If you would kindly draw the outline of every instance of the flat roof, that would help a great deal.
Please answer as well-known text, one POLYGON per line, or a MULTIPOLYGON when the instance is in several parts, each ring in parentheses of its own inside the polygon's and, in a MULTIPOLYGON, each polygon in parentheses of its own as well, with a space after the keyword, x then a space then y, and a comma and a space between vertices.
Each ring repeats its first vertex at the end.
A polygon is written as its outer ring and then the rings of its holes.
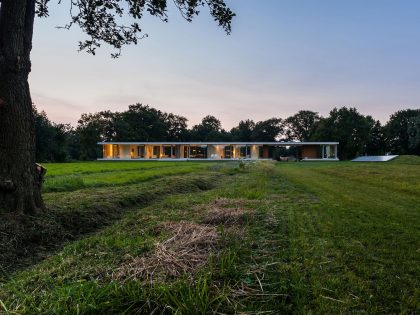
POLYGON ((314 145, 338 145, 340 142, 97 142, 101 145, 110 144, 135 145, 268 145, 287 146, 291 146, 314 145))

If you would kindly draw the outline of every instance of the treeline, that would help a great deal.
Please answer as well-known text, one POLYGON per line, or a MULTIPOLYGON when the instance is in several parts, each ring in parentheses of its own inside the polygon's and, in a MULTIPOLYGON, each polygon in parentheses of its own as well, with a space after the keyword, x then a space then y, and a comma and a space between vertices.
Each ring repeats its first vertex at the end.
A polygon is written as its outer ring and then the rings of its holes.
POLYGON ((410 109, 398 111, 392 115, 387 123, 383 125, 372 117, 363 115, 354 108, 334 108, 326 118, 315 112, 303 110, 285 119, 275 118, 257 122, 250 120, 240 121, 238 125, 229 131, 222 128, 220 120, 213 116, 205 116, 199 124, 187 129, 187 118, 158 110, 146 105, 137 104, 129 106, 128 110, 121 112, 102 111, 92 114, 82 114, 76 127, 66 124, 56 124, 50 121, 45 112, 39 112, 34 108, 36 122, 37 150, 37 160, 41 162, 49 161, 60 162, 72 160, 92 160, 102 156, 97 142, 102 141, 224 141, 309 141, 339 141, 339 159, 349 159, 363 154, 375 155, 388 153, 397 154, 420 154, 420 109, 410 109))

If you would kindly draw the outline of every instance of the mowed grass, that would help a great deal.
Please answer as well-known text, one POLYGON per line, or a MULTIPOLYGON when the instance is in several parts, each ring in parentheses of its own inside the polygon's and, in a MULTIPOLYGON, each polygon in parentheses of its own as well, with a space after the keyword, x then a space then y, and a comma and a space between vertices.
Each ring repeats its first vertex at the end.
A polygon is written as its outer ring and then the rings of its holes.
POLYGON ((153 161, 141 162, 135 161, 125 162, 104 161, 100 162, 68 163, 47 163, 44 165, 47 169, 47 174, 43 188, 44 192, 72 191, 85 188, 132 184, 158 178, 184 174, 195 172, 208 168, 211 163, 183 162, 175 162, 153 161))
POLYGON ((314 307, 326 313, 333 307, 341 310, 361 312, 367 310, 371 313, 383 314, 390 313, 415 313, 419 311, 420 213, 420 158, 408 157, 401 157, 389 163, 360 163, 345 162, 334 164, 305 164, 298 168, 291 165, 278 165, 278 169, 285 178, 298 187, 313 194, 320 201, 317 206, 308 206, 298 211, 290 211, 292 235, 295 261, 301 265, 301 272, 298 277, 301 281, 303 291, 312 293, 302 295, 302 311, 309 311, 314 307))
MULTIPOLYGON (((385 314, 414 314, 419 312, 420 198, 418 191, 420 179, 420 158, 403 157, 392 162, 379 164, 341 162, 333 163, 297 163, 197 164, 197 169, 183 174, 169 174, 138 182, 123 181, 116 185, 85 187, 72 191, 46 193, 46 198, 57 221, 69 223, 68 215, 76 226, 80 220, 94 221, 105 216, 105 221, 79 232, 67 228, 74 236, 63 241, 53 254, 23 271, 0 273, 0 311, 12 314, 193 314, 346 314, 350 313, 385 314), (207 228, 214 228, 220 238, 204 264, 178 276, 165 276, 153 281, 139 277, 117 277, 131 262, 152 259, 160 246, 175 238, 164 226, 185 223, 207 228), (235 214, 233 221, 218 218, 210 220, 209 215, 216 209, 220 213, 235 214)), ((86 177, 115 172, 111 169, 82 175, 86 177)), ((179 257, 169 264, 171 270, 184 261, 179 257)), ((156 168, 155 172, 165 174, 166 165, 162 164, 162 169, 156 168)), ((122 176, 135 170, 128 168, 120 172, 122 176)), ((56 176, 72 176, 68 172, 56 176)), ((139 169, 148 163, 139 163, 139 169)))

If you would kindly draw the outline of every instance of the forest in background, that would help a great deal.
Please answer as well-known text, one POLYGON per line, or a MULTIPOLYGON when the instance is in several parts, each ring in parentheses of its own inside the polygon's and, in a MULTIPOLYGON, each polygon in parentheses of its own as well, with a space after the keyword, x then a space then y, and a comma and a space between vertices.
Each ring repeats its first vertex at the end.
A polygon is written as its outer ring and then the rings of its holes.
POLYGON ((236 141, 240 142, 301 141, 339 141, 339 158, 344 160, 353 158, 359 155, 379 155, 387 153, 420 155, 420 109, 408 109, 398 111, 391 115, 387 123, 383 125, 372 117, 363 115, 354 107, 333 108, 327 117, 320 116, 317 112, 302 110, 287 118, 271 118, 263 121, 243 120, 230 130, 225 130, 222 126, 220 120, 213 116, 205 116, 200 123, 188 129, 186 117, 161 111, 150 106, 138 103, 129 106, 128 110, 120 112, 102 111, 96 113, 82 114, 76 126, 52 122, 44 111, 38 111, 34 105, 36 128, 36 158, 38 162, 63 162, 75 160, 93 160, 101 156, 101 151, 96 142, 105 141, 145 142, 150 141, 236 141))

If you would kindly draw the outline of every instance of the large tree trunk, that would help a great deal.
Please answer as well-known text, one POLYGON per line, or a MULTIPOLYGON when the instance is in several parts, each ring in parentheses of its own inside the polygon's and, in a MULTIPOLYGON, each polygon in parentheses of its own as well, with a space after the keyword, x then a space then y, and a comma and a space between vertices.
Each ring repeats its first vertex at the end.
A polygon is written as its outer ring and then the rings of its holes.
POLYGON ((41 188, 37 178, 35 162, 35 142, 34 119, 28 81, 28 76, 31 70, 30 53, 32 46, 32 34, 35 10, 35 0, 0 0, 0 129, 0 212, 11 212, 29 214, 33 214, 44 208, 41 196, 41 188))

